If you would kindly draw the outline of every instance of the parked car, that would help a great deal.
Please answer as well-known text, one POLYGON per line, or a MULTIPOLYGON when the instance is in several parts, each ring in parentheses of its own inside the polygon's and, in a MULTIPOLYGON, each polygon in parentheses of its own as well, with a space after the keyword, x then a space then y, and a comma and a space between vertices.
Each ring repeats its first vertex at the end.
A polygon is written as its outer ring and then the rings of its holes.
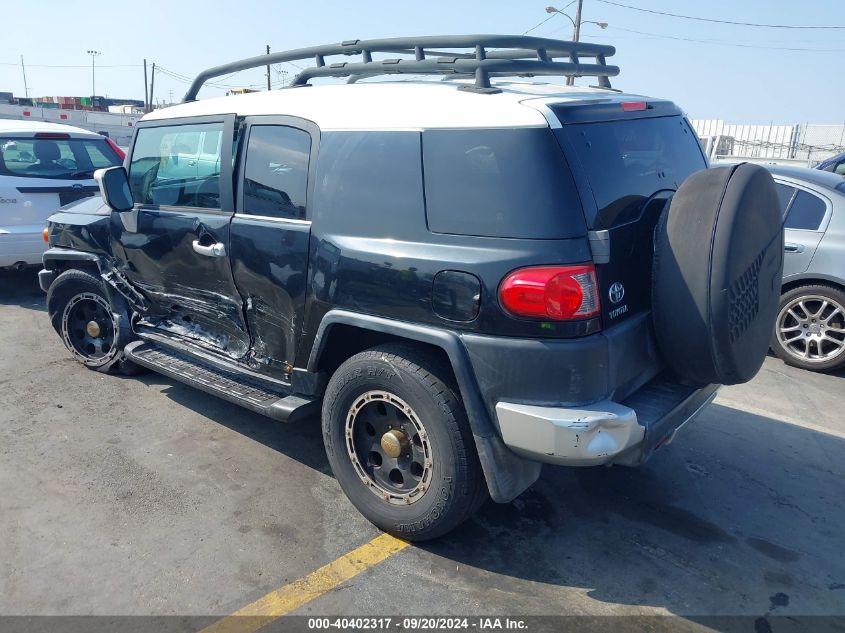
POLYGON ((830 172, 840 176, 845 176, 845 153, 841 153, 823 161, 816 165, 814 169, 830 172))
POLYGON ((496 503, 513 500, 538 478, 543 463, 572 466, 640 465, 711 401, 719 385, 751 380, 765 358, 777 308, 783 261, 783 237, 773 180, 763 167, 746 164, 710 170, 689 122, 674 103, 610 90, 612 47, 531 37, 479 35, 351 41, 235 62, 201 73, 180 105, 150 113, 138 124, 126 166, 97 172, 107 209, 94 214, 60 213, 49 219, 49 248, 40 276, 53 326, 73 355, 92 370, 131 373, 146 367, 280 421, 307 423, 320 411, 325 448, 337 482, 364 516, 388 532, 416 540, 441 536, 470 516, 489 494, 496 503), (196 101, 198 90, 209 78, 268 63, 317 59, 285 89, 196 101), (457 75, 457 81, 362 81, 302 88, 311 78, 353 75, 353 79, 393 73, 457 75), (573 87, 496 79, 516 74, 557 75, 594 74, 599 88, 573 87), (404 60, 372 61, 372 53, 404 55, 404 60))
POLYGON ((41 236, 48 216, 64 205, 77 199, 94 195, 99 190, 92 174, 94 170, 121 164, 125 155, 108 139, 80 128, 59 124, 12 120, 0 120, 0 267, 36 265, 41 263, 41 257, 47 246, 41 236))
POLYGON ((785 253, 782 298, 771 346, 776 355, 791 365, 817 371, 838 369, 845 365, 845 180, 835 175, 814 169, 771 166, 770 170, 776 182, 781 212, 785 218, 785 253))

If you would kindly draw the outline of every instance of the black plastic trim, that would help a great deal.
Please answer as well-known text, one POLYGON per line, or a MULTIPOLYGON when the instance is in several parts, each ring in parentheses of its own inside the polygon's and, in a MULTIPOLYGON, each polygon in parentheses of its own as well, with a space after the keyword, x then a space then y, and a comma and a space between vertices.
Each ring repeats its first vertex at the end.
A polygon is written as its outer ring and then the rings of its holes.
POLYGON ((437 346, 446 352, 456 377, 487 483, 491 498, 496 502, 505 503, 515 498, 536 481, 540 474, 542 464, 518 456, 506 447, 492 422, 484 403, 465 348, 458 334, 452 331, 342 310, 331 310, 323 317, 314 340, 307 367, 310 372, 315 372, 332 326, 341 324, 384 333, 437 346))
POLYGON ((80 193, 99 192, 99 186, 95 185, 81 185, 77 186, 71 185, 65 186, 51 186, 37 187, 33 186, 29 187, 15 187, 19 193, 80 193))
POLYGON ((491 93, 489 80, 492 75, 514 76, 519 74, 548 75, 597 76, 601 87, 610 88, 608 77, 619 74, 619 67, 607 65, 606 57, 616 54, 613 46, 519 35, 475 34, 467 35, 425 36, 364 40, 347 40, 340 43, 291 50, 240 60, 205 70, 194 79, 182 101, 187 102, 195 100, 201 87, 211 78, 265 65, 309 59, 314 60, 314 66, 303 68, 291 83, 291 87, 306 85, 311 78, 328 76, 339 77, 374 76, 388 74, 461 74, 475 77, 474 90, 491 93), (325 57, 361 55, 360 61, 326 64, 325 57), (408 55, 414 58, 381 60, 372 58, 373 53, 394 53, 408 55), (594 64, 581 64, 579 56, 596 58, 594 64), (445 53, 435 49, 457 49, 470 50, 445 53), (569 60, 565 62, 554 62, 555 56, 569 60))
POLYGON ((42 260, 46 269, 53 270, 56 262, 67 261, 87 261, 97 263, 99 268, 99 256, 95 254, 86 252, 63 248, 54 247, 47 250, 42 256, 42 260))

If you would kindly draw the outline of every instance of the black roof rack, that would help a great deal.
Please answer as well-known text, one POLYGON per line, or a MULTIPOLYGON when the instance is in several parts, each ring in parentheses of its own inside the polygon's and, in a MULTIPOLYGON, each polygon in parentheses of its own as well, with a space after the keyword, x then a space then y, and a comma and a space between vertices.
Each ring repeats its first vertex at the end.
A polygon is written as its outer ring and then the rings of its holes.
POLYGON ((307 85, 310 79, 321 77, 347 77, 356 78, 393 74, 451 74, 475 76, 475 84, 461 85, 460 89, 486 93, 501 92, 489 84, 491 76, 524 76, 545 75, 598 76, 600 87, 610 88, 608 77, 619 75, 619 67, 606 64, 605 58, 616 53, 613 46, 525 36, 503 35, 454 35, 450 36, 430 36, 348 41, 257 56, 208 69, 202 72, 194 79, 183 100, 187 102, 195 100, 201 87, 210 79, 246 69, 299 60, 314 59, 314 65, 300 71, 291 82, 290 87, 307 85), (337 55, 361 55, 360 61, 327 63, 325 58, 337 55), (373 60, 372 53, 396 53, 413 57, 373 60), (581 63, 580 57, 594 58, 594 63, 581 63), (568 61, 553 61, 556 56, 568 61), (451 49, 471 49, 456 52, 451 49))

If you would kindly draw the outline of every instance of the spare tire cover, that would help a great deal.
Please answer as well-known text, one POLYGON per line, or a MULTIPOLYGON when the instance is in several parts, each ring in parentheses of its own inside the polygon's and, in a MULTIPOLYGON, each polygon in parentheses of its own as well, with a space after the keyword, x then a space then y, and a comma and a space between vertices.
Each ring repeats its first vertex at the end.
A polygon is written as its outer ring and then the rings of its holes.
POLYGON ((678 375, 696 384, 736 384, 748 381, 757 373, 767 353, 779 303, 783 262, 783 222, 773 179, 766 169, 757 165, 743 164, 707 169, 692 174, 680 186, 665 210, 655 230, 652 293, 653 318, 658 346, 665 361, 678 375))

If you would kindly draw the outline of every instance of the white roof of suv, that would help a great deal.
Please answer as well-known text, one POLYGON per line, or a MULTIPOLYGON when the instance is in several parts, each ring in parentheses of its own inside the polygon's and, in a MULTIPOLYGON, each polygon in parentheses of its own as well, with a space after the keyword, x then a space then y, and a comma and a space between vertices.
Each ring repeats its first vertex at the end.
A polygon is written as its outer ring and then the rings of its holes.
POLYGON ((399 129, 523 127, 539 127, 549 125, 542 112, 544 102, 580 101, 601 99, 612 102, 630 100, 632 96, 597 88, 571 87, 540 83, 494 81, 493 86, 503 91, 495 94, 483 94, 459 90, 460 81, 384 81, 298 87, 208 99, 181 104, 147 114, 143 121, 233 113, 240 116, 261 115, 289 115, 313 121, 323 130, 364 129, 394 130, 399 129))
POLYGON ((75 137, 99 138, 100 135, 84 129, 68 125, 48 122, 21 120, 16 120, 0 119, 0 135, 7 134, 24 135, 48 132, 57 133, 65 133, 75 137))

